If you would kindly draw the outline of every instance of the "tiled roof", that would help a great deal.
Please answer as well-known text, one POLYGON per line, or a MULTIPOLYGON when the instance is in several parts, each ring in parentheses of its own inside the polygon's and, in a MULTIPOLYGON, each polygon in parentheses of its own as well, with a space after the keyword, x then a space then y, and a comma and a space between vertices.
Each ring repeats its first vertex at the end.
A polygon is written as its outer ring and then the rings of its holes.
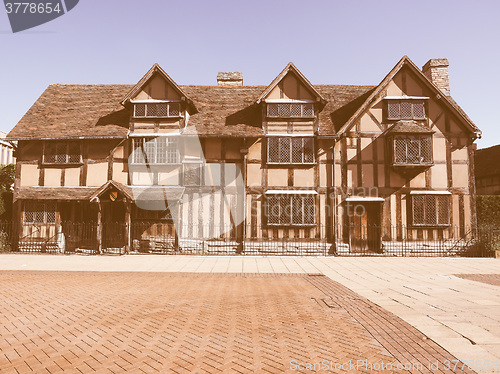
MULTIPOLYGON (((48 187, 44 186, 24 187, 19 187, 14 199, 58 200, 90 200, 102 193, 109 184, 109 182, 100 187, 48 187)), ((174 202, 179 200, 182 196, 184 192, 184 187, 172 186, 152 186, 148 187, 132 186, 127 186, 115 181, 111 181, 113 185, 125 195, 127 199, 143 202, 154 201, 167 201, 174 202)))
POLYGON ((96 189, 93 187, 40 187, 20 187, 14 197, 16 199, 56 200, 87 200, 96 189))
MULTIPOLYGON (((134 85, 50 85, 7 136, 11 139, 57 138, 74 137, 125 137, 128 131, 129 113, 120 103, 134 85)), ((238 86, 234 87, 214 86, 179 86, 194 103, 198 112, 190 117, 189 124, 194 125, 198 134, 207 135, 227 135, 254 136, 262 134, 260 110, 254 103, 256 98, 265 90, 267 86, 238 86)), ((332 135, 344 123, 363 101, 361 98, 374 88, 373 86, 317 85, 315 87, 328 102, 319 117, 320 128, 319 135, 332 135)))
POLYGON ((430 134, 435 132, 420 124, 413 120, 400 120, 393 124, 387 132, 394 133, 411 133, 430 134))
POLYGON ((36 138, 67 137, 122 137, 127 135, 129 119, 128 111, 120 104, 122 99, 133 86, 129 85, 50 85, 28 111, 9 134, 7 138, 36 138))
POLYGON ((494 175, 500 175, 500 164, 498 161, 500 158, 500 145, 496 145, 491 147, 482 149, 478 149, 475 153, 475 178, 481 178, 494 175))

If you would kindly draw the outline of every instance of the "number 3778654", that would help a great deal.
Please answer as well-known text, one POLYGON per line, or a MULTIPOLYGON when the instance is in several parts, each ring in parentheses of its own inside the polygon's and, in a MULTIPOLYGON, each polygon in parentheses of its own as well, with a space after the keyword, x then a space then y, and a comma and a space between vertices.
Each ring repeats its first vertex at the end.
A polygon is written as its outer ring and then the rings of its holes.
POLYGON ((8 14, 13 13, 17 14, 22 12, 23 14, 30 13, 32 14, 37 13, 58 13, 63 12, 60 6, 59 2, 54 4, 52 3, 34 3, 22 2, 16 3, 5 3, 6 10, 8 14))

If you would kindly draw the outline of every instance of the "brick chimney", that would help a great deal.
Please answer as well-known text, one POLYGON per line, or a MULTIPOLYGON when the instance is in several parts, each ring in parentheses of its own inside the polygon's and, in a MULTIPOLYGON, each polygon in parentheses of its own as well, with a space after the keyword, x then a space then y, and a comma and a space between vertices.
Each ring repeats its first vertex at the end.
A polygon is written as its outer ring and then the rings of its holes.
POLYGON ((423 66, 422 70, 425 76, 439 88, 446 96, 450 96, 450 89, 448 68, 449 64, 448 60, 445 58, 441 59, 431 59, 423 66))
POLYGON ((243 86, 243 74, 240 72, 219 72, 217 76, 218 87, 219 86, 243 86))

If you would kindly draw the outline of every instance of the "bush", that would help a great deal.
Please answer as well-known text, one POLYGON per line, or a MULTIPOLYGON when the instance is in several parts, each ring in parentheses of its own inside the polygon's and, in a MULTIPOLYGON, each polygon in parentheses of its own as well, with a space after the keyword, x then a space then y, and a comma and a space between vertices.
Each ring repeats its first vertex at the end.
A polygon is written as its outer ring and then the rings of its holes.
POLYGON ((477 238, 471 240, 466 250, 462 255, 466 257, 494 257, 495 250, 500 250, 500 228, 497 226, 486 225, 478 226, 477 238))
POLYGON ((7 232, 2 231, 1 233, 0 231, 0 252, 4 252, 11 251, 11 244, 9 238, 9 236, 7 232))
POLYGON ((478 195, 476 200, 477 218, 477 223, 480 228, 484 226, 500 228, 500 195, 478 195))

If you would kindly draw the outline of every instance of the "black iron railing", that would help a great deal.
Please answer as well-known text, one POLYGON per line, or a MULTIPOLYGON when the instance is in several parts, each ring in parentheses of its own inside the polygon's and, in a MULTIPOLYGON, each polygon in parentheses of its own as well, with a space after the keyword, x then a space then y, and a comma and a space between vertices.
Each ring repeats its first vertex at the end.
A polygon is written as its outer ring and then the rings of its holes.
POLYGON ((286 227, 249 225, 244 226, 185 225, 175 226, 172 221, 158 220, 157 221, 107 222, 71 222, 67 221, 55 224, 21 224, 17 226, 10 222, 0 222, 0 251, 11 252, 68 254, 75 253, 95 254, 106 253, 122 254, 129 253, 182 254, 215 255, 305 255, 323 256, 327 255, 348 256, 474 256, 485 257, 492 256, 496 250, 500 250, 500 227, 483 226, 476 229, 459 226, 422 228, 418 227, 375 225, 340 225, 336 227, 308 225, 286 227))

